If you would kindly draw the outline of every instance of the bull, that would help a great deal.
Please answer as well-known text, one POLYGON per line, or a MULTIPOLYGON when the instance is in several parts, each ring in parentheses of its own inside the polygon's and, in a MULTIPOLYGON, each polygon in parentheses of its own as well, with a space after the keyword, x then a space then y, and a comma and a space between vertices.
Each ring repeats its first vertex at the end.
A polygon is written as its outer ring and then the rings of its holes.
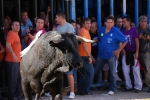
POLYGON ((61 34, 58 32, 54 31, 50 31, 41 36, 40 37, 30 49, 22 58, 20 65, 20 70, 22 81, 22 88, 25 98, 25 100, 32 100, 32 92, 33 90, 36 94, 35 100, 37 100, 42 96, 43 96, 46 91, 49 90, 51 94, 53 100, 62 100, 62 94, 61 96, 62 86, 62 73, 71 70, 74 66, 74 68, 78 68, 82 67, 83 63, 81 58, 78 53, 78 44, 77 40, 83 42, 94 42, 94 41, 82 38, 83 37, 75 36, 76 35, 65 33, 67 34, 61 34))

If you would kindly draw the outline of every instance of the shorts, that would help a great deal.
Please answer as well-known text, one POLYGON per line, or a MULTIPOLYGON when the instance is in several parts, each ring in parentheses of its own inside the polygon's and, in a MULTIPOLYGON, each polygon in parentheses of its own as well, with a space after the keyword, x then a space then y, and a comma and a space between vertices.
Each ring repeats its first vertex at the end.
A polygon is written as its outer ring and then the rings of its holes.
POLYGON ((75 70, 74 67, 73 69, 67 72, 64 73, 66 74, 72 74, 73 75, 75 70))

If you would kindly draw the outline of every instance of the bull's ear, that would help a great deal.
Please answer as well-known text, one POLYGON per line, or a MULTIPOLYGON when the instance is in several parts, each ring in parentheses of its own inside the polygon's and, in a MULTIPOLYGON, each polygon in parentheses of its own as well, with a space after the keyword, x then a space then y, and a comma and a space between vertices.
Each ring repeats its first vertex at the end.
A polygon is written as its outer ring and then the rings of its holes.
POLYGON ((77 36, 76 34, 76 39, 81 42, 93 43, 97 41, 95 40, 91 40, 84 38, 80 36, 77 36))
POLYGON ((54 43, 57 44, 61 42, 64 41, 64 40, 61 35, 58 35, 54 36, 50 42, 50 45, 52 41, 54 43))

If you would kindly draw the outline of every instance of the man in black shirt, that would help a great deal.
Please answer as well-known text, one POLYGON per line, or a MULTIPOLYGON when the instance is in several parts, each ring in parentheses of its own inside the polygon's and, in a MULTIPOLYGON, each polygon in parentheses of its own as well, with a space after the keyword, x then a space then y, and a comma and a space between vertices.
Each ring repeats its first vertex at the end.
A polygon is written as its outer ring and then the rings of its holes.
MULTIPOLYGON (((96 36, 97 38, 97 22, 92 22, 91 25, 90 32, 91 40, 95 38, 96 36)), ((95 58, 96 60, 98 53, 98 47, 97 43, 94 43, 92 44, 91 53, 93 57, 92 56, 93 62, 94 64, 96 62, 95 58)))

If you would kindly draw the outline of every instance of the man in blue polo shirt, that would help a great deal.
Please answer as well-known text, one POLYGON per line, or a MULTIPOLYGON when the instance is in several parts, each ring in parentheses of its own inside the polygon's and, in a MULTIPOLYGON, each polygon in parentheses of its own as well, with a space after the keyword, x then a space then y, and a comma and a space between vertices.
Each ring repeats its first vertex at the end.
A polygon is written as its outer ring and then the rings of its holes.
POLYGON ((22 31, 21 37, 22 41, 21 39, 22 46, 22 50, 26 48, 27 46, 27 45, 24 40, 24 38, 26 34, 27 29, 31 26, 33 26, 32 23, 28 17, 28 15, 27 11, 22 11, 21 14, 21 33, 22 31))
POLYGON ((95 71, 95 82, 99 79, 98 77, 100 72, 101 72, 105 63, 107 63, 109 67, 110 77, 109 82, 110 82, 109 86, 109 90, 108 94, 110 95, 114 94, 114 93, 116 90, 116 55, 117 57, 122 49, 123 49, 127 42, 127 38, 125 37, 121 31, 114 27, 114 17, 110 16, 108 16, 105 20, 105 27, 103 27, 99 30, 98 37, 98 54, 96 66, 95 71), (119 44, 121 41, 122 45, 120 47, 119 44), (118 47, 119 45, 119 49, 118 47))

